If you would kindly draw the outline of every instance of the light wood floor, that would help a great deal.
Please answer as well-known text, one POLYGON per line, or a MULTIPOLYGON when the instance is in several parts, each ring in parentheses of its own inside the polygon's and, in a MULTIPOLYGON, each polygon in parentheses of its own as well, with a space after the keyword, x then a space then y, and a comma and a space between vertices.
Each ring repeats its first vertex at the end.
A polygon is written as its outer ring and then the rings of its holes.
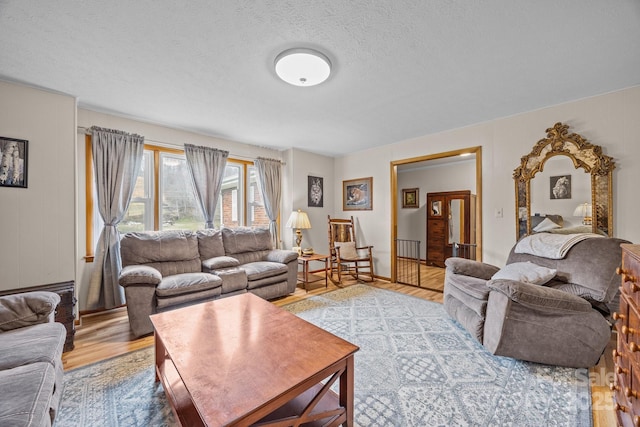
MULTIPOLYGON (((63 354, 63 362, 65 370, 73 369, 150 346, 154 344, 153 335, 136 339, 130 332, 125 307, 103 312, 81 316, 80 323, 76 330, 74 350, 63 354)), ((613 373, 613 363, 611 351, 615 346, 615 339, 612 342, 598 365, 590 370, 590 376, 592 387, 593 419, 595 427, 616 426, 611 395, 608 385, 613 373)), ((421 288, 383 281, 376 281, 370 285, 380 288, 392 290, 428 300, 442 303, 443 293, 423 288, 443 289, 444 269, 432 267, 422 268, 421 288)), ((337 289, 337 286, 330 282, 326 290, 322 281, 309 285, 309 293, 300 287, 292 295, 272 301, 279 306, 302 300, 310 296, 337 289)), ((356 281, 344 281, 343 286, 353 285, 356 281)))

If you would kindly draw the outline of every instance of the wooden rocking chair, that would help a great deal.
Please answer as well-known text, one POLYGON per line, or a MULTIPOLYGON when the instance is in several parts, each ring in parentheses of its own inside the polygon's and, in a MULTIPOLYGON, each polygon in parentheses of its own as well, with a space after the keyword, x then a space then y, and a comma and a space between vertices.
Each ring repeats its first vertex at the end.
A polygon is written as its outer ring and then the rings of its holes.
POLYGON ((342 274, 349 274, 359 281, 373 282, 375 280, 373 263, 372 250, 373 246, 366 246, 358 247, 356 242, 353 216, 348 219, 339 219, 328 217, 328 227, 330 258, 330 277, 333 282, 335 273, 338 277, 338 283, 342 283, 342 274))

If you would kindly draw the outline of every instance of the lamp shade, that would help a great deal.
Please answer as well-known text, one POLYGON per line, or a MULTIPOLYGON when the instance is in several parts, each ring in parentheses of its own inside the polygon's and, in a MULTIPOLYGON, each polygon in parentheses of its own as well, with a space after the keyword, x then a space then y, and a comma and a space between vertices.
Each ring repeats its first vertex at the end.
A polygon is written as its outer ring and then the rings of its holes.
POLYGON ((315 50, 302 48, 287 49, 275 58, 275 70, 277 75, 284 81, 292 85, 299 86, 313 86, 322 83, 329 77, 331 70, 331 64, 328 58, 323 54, 315 50))
POLYGON ((575 209, 572 216, 579 217, 591 217, 592 215, 592 205, 587 203, 585 203, 578 205, 575 209))
POLYGON ((300 210, 292 212, 286 224, 286 228, 301 229, 310 229, 311 225, 307 213, 300 210))

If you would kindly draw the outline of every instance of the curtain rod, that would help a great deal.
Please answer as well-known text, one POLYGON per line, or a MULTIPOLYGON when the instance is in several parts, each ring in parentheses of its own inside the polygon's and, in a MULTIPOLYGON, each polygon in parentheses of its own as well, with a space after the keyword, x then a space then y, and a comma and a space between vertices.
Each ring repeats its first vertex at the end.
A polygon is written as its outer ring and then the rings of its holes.
MULTIPOLYGON (((150 142, 164 146, 167 148, 172 148, 181 147, 180 144, 171 143, 149 139, 145 137, 145 142, 149 141, 150 142)), ((229 158, 244 159, 253 161, 260 156, 256 157, 252 157, 239 155, 235 155, 230 152, 229 154, 229 158)), ((90 128, 82 126, 77 126, 77 129, 81 131, 86 134, 90 134, 90 128)), ((282 161, 281 161, 284 166, 286 164, 282 161)))

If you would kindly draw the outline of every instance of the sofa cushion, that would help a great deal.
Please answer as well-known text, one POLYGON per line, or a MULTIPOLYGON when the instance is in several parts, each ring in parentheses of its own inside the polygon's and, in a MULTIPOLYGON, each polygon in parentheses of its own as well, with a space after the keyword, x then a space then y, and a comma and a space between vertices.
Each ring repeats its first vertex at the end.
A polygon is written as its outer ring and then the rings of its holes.
POLYGON ((272 249, 271 235, 269 230, 264 228, 251 228, 247 227, 227 228, 222 228, 222 234, 225 252, 227 254, 236 254, 246 252, 251 252, 268 250, 272 249))
POLYGON ((254 262, 242 265, 241 268, 246 271, 248 281, 258 280, 287 273, 288 271, 287 265, 279 263, 270 262, 266 261, 260 261, 258 262, 254 262))
POLYGON ((170 297, 179 295, 199 292, 216 288, 222 286, 222 280, 217 276, 207 273, 184 273, 165 277, 156 288, 156 295, 159 297, 170 297))
POLYGON ((200 256, 201 259, 204 260, 225 255, 225 250, 222 237, 222 231, 218 229, 206 229, 196 231, 200 256))
POLYGON ((228 268, 223 270, 214 270, 212 273, 218 276, 222 279, 222 293, 225 294, 247 289, 247 278, 246 271, 240 268, 228 268))
POLYGON ((574 295, 555 289, 504 279, 487 281, 487 286, 492 290, 500 292, 513 301, 527 307, 557 314, 564 312, 588 312, 592 311, 592 305, 587 301, 574 295))
POLYGON ((22 293, 0 297, 0 331, 6 331, 49 321, 50 316, 55 310, 60 301, 60 296, 52 292, 26 292, 22 293))
POLYGON ((578 285, 589 294, 589 299, 600 302, 609 303, 615 296, 620 285, 620 278, 615 271, 621 261, 621 254, 620 243, 630 243, 626 240, 615 238, 590 238, 575 244, 567 253, 564 259, 559 260, 544 258, 522 253, 515 253, 515 245, 512 249, 507 260, 507 264, 518 262, 531 261, 538 265, 557 270, 557 279, 578 285))
POLYGON ((284 273, 282 274, 276 275, 254 280, 248 281, 247 285, 247 289, 250 290, 258 288, 272 285, 276 283, 285 282, 286 284, 288 277, 288 273, 284 273))
POLYGON ((60 361, 66 337, 66 328, 60 323, 54 322, 35 325, 27 328, 22 328, 6 332, 0 333, 0 370, 13 368, 15 367, 38 362, 45 362, 54 366, 60 361))
POLYGON ((207 259, 202 261, 202 265, 205 272, 214 272, 215 270, 239 266, 239 262, 236 258, 225 256, 218 256, 216 257, 207 259))
POLYGON ((39 362, 0 371, 0 421, 1 426, 46 426, 51 424, 51 414, 50 414, 52 395, 56 379, 54 367, 50 363, 39 362))
POLYGON ((188 261, 200 258, 197 236, 192 231, 170 230, 150 232, 132 232, 125 234, 121 240, 121 254, 123 267, 130 265, 151 264, 165 262, 188 261))

